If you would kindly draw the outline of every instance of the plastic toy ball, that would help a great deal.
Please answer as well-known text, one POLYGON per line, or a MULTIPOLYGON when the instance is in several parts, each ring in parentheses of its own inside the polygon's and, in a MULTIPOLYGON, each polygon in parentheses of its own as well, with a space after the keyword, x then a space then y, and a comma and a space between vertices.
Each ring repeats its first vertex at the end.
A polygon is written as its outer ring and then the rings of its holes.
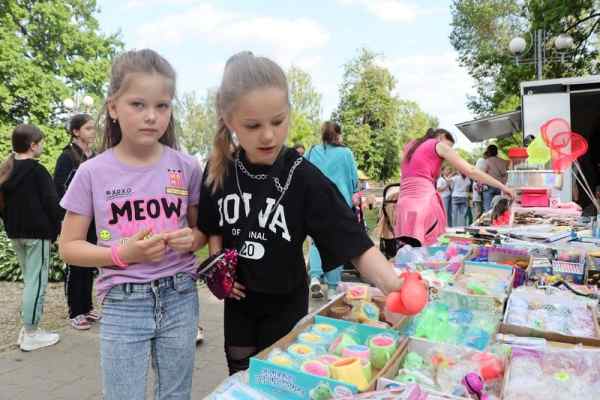
POLYGON ((426 286, 419 273, 417 272, 405 272, 400 276, 404 279, 404 283, 399 291, 390 293, 387 297, 386 302, 386 308, 392 312, 410 316, 418 314, 427 304, 428 296, 428 291, 426 286))

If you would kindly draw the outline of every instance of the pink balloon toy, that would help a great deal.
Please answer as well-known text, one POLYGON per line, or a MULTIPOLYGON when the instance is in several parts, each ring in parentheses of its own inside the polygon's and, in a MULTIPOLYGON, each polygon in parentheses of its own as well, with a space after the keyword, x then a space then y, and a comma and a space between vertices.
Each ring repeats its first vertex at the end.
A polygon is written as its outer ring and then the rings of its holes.
POLYGON ((478 400, 489 400, 489 396, 484 393, 484 383, 482 378, 477 374, 473 372, 469 372, 464 378, 462 383, 463 383, 470 395, 475 395, 478 400))
POLYGON ((386 308, 390 311, 405 315, 416 315, 426 306, 428 298, 428 293, 427 288, 420 275, 418 272, 405 272, 400 275, 404 279, 404 283, 399 291, 390 293, 387 297, 386 302, 386 308))

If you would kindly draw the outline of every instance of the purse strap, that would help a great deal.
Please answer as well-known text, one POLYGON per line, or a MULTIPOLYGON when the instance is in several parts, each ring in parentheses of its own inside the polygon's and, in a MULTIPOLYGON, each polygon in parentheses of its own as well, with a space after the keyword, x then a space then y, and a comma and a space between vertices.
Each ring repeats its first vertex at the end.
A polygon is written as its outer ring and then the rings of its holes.
MULTIPOLYGON (((234 242, 234 247, 239 253, 249 231, 257 220, 258 215, 261 208, 267 197, 270 188, 271 188, 273 178, 278 176, 283 167, 283 156, 286 151, 286 147, 283 147, 268 174, 268 178, 260 185, 260 190, 252 201, 255 207, 251 207, 246 223, 244 227, 234 242)), ((239 184, 239 175, 237 170, 238 166, 235 164, 237 184, 239 184)), ((243 198, 240 199, 243 205, 243 198)), ((242 209, 244 208, 242 204, 242 209)))

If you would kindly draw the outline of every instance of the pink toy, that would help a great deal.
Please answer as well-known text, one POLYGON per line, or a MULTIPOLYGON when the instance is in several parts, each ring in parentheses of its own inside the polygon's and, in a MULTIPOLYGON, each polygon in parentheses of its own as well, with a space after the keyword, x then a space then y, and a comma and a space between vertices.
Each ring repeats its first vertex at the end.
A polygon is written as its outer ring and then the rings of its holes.
POLYGON ((466 388, 469 394, 476 396, 477 400, 489 400, 489 396, 484 393, 484 383, 482 377, 473 372, 469 372, 464 378, 462 383, 466 388))
POLYGON ((312 361, 308 361, 303 363, 301 367, 302 371, 312 375, 323 377, 329 377, 330 375, 328 366, 318 361, 314 360, 312 361))
POLYGON ((390 293, 387 297, 386 302, 386 308, 392 312, 407 315, 416 315, 424 308, 427 303, 428 297, 428 293, 427 288, 420 275, 418 272, 403 272, 400 276, 404 279, 404 283, 399 291, 390 293))

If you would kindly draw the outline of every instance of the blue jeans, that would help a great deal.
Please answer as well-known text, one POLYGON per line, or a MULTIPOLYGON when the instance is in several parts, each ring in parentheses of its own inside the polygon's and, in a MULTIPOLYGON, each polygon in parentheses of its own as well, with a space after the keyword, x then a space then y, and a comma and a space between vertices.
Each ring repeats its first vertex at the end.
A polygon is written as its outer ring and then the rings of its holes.
POLYGON ((320 255, 315 245, 311 242, 309 253, 309 267, 310 269, 309 273, 311 278, 316 278, 323 281, 327 284, 329 288, 335 289, 341 280, 343 266, 340 266, 328 272, 324 273, 322 267, 322 263, 320 255))
POLYGON ((186 273, 179 273, 174 276, 143 284, 121 284, 112 288, 104 299, 100 333, 101 341, 101 363, 103 382, 103 400, 144 400, 145 396, 149 362, 151 359, 156 375, 155 400, 187 400, 191 398, 192 379, 199 308, 196 282, 186 273))
POLYGON ((451 200, 451 196, 444 196, 446 197, 442 197, 447 218, 447 225, 448 227, 452 227, 452 213, 451 200))
POLYGON ((466 218, 468 205, 467 198, 463 197, 452 197, 452 217, 453 227, 461 227, 466 225, 466 218))
POLYGON ((492 201, 494 197, 500 194, 500 190, 496 188, 491 187, 487 187, 489 188, 487 189, 482 192, 483 198, 483 202, 484 212, 486 212, 490 210, 492 201))

